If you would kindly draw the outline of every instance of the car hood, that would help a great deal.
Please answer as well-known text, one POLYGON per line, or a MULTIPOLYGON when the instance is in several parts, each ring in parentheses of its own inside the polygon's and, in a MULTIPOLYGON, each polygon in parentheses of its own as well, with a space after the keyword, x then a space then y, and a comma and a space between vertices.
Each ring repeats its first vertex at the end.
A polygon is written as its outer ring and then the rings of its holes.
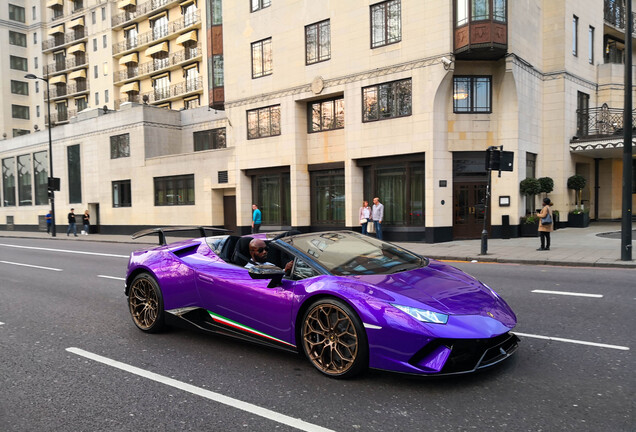
POLYGON ((355 276, 360 281, 371 285, 395 298, 395 302, 407 302, 409 306, 429 308, 450 315, 464 315, 473 314, 489 316, 507 322, 517 321, 514 314, 508 305, 495 293, 476 279, 451 266, 432 261, 429 266, 417 269, 386 275, 371 275, 355 276))

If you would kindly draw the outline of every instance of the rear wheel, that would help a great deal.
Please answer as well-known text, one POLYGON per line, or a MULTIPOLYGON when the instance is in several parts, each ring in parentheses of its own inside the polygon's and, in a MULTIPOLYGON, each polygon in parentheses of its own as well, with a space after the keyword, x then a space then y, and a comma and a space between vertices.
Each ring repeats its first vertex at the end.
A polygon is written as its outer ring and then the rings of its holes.
POLYGON ((128 300, 129 309, 134 322, 137 327, 144 332, 153 333, 159 332, 165 328, 165 322, 162 293, 155 279, 149 273, 143 273, 136 276, 131 284, 128 300))
POLYGON ((308 309, 303 319, 302 328, 302 343, 304 352, 309 360, 319 371, 328 376, 342 378, 351 377, 365 370, 368 366, 368 346, 366 334, 360 320, 350 307, 340 301, 333 299, 322 299, 312 304, 308 309))

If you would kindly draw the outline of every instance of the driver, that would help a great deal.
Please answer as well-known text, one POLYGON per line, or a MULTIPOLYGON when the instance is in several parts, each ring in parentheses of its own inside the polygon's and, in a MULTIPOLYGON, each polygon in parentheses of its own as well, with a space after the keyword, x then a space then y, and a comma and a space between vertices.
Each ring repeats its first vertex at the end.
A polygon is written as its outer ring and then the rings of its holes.
MULTIPOLYGON (((248 269, 255 266, 260 265, 276 265, 267 261, 267 254, 268 248, 265 242, 261 239, 252 239, 249 244, 249 251, 251 258, 245 266, 248 269)), ((286 264, 284 269, 286 274, 289 275, 293 266, 293 259, 286 264)))

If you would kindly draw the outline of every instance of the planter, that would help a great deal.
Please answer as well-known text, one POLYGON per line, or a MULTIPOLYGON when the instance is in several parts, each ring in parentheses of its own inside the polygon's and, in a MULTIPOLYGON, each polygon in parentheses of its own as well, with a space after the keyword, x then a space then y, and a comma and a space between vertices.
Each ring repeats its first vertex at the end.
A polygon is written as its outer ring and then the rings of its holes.
POLYGON ((521 222, 519 226, 519 235, 522 237, 538 237, 538 221, 531 223, 526 223, 525 218, 522 218, 521 222))
POLYGON ((584 228, 588 226, 590 221, 589 214, 585 212, 580 214, 568 213, 568 227, 575 227, 584 228))

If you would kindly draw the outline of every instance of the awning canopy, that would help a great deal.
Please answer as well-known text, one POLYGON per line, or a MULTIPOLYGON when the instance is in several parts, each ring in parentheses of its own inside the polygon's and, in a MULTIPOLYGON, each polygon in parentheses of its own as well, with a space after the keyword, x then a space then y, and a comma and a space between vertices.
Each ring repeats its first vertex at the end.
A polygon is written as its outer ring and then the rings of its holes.
POLYGON ((164 42, 150 47, 145 51, 145 55, 147 56, 151 56, 160 52, 168 52, 168 42, 164 42))
POLYGON ((67 54, 73 54, 79 52, 85 52, 85 44, 83 43, 79 43, 68 48, 67 50, 67 54))
POLYGON ((138 63, 138 54, 136 53, 132 53, 121 57, 118 64, 123 65, 129 63, 138 63))
POLYGON ((136 0, 120 0, 118 4, 118 8, 122 9, 128 6, 135 6, 136 4, 136 0))
POLYGON ((72 28, 73 28, 85 25, 83 16, 78 18, 71 21, 70 20, 69 27, 72 28))
POLYGON ((80 69, 69 74, 68 78, 74 80, 80 78, 86 78, 86 69, 80 69))
POLYGON ((120 90, 121 93, 127 93, 133 91, 139 92, 139 83, 137 82, 132 82, 122 86, 120 90))
POLYGON ((66 82, 66 75, 62 74, 64 75, 61 75, 55 76, 49 79, 49 83, 52 84, 65 84, 66 82))
POLYGON ((197 34, 196 30, 192 30, 192 31, 186 33, 179 36, 176 41, 177 44, 183 44, 188 41, 197 41, 197 34))
POLYGON ((51 28, 48 32, 49 35, 53 35, 59 33, 64 33, 64 24, 51 28))
POLYGON ((48 2, 47 0, 46 6, 50 8, 57 6, 63 6, 63 0, 49 0, 48 2))

